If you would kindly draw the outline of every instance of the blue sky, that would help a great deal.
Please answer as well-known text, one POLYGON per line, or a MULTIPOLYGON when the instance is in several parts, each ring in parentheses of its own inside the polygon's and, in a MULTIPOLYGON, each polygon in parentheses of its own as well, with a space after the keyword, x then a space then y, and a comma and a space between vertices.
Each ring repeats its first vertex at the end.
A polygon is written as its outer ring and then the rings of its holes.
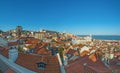
POLYGON ((0 0, 0 29, 4 30, 5 31, 11 29, 16 29, 14 28, 18 25, 20 25, 24 28, 23 29, 31 30, 35 30, 37 31, 41 29, 46 29, 53 30, 61 32, 66 32, 76 34, 88 34, 107 35, 120 35, 120 0, 0 0))

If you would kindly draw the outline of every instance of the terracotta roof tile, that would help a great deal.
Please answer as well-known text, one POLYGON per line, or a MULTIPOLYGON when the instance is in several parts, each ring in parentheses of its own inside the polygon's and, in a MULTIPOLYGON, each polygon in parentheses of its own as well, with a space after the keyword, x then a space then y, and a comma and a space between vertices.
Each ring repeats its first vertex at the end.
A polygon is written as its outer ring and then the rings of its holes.
POLYGON ((17 60, 16 59, 16 63, 31 70, 39 73, 61 73, 60 70, 59 64, 57 56, 42 56, 27 54, 19 53, 19 56, 17 60), (37 64, 35 63, 42 62, 40 61, 47 63, 46 68, 45 70, 40 70, 37 68, 37 64))
POLYGON ((5 49, 7 48, 0 46, 0 52, 1 52, 5 49))
POLYGON ((37 44, 39 41, 39 39, 33 38, 29 38, 24 42, 27 44, 37 44))
POLYGON ((27 47, 25 48, 31 49, 36 47, 36 44, 32 44, 24 47, 27 47))
POLYGON ((65 67, 66 71, 66 73, 90 73, 88 72, 97 73, 110 73, 110 70, 106 67, 105 66, 102 62, 101 60, 95 61, 97 62, 92 62, 89 58, 89 56, 84 56, 86 57, 81 57, 74 62, 69 64, 65 67))
POLYGON ((72 49, 70 49, 65 52, 68 54, 73 54, 75 51, 72 49))
POLYGON ((51 55, 51 51, 46 49, 47 48, 43 48, 39 49, 36 53, 36 54, 45 55, 51 55))
POLYGON ((2 52, 2 55, 6 57, 7 59, 8 57, 8 49, 4 49, 2 52))
POLYGON ((120 55, 118 58, 119 62, 120 60, 120 55))
POLYGON ((75 51, 74 54, 74 56, 78 56, 79 55, 78 51, 75 51))
POLYGON ((36 54, 45 55, 51 55, 51 51, 47 49, 46 48, 47 43, 43 42, 44 43, 37 44, 35 51, 36 54))
POLYGON ((86 51, 84 51, 81 53, 80 54, 81 57, 85 56, 89 54, 89 52, 85 50, 86 51))
POLYGON ((9 68, 3 73, 17 73, 15 71, 10 68, 9 68))
POLYGON ((70 55, 78 56, 79 54, 77 50, 70 49, 66 49, 64 52, 67 54, 72 54, 70 55))
POLYGON ((17 42, 8 42, 8 46, 16 46, 20 44, 16 41, 17 42))
POLYGON ((96 56, 94 55, 96 54, 91 54, 89 57, 89 59, 93 61, 94 62, 98 61, 97 60, 96 56))

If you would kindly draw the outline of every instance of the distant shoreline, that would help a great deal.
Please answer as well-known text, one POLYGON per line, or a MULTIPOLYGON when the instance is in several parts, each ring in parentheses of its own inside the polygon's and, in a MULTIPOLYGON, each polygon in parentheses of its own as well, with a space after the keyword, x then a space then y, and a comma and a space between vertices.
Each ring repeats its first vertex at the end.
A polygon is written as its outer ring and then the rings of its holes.
POLYGON ((107 41, 116 41, 120 42, 120 40, 106 40, 98 39, 92 39, 95 40, 107 41))
MULTIPOLYGON (((91 35, 94 36, 120 36, 120 35, 91 35)), ((76 35, 79 36, 91 36, 89 35, 76 35)))
MULTIPOLYGON (((120 41, 120 35, 92 35, 92 38, 96 40, 100 40, 113 41, 120 41)), ((81 37, 89 36, 90 35, 77 35, 81 37)))

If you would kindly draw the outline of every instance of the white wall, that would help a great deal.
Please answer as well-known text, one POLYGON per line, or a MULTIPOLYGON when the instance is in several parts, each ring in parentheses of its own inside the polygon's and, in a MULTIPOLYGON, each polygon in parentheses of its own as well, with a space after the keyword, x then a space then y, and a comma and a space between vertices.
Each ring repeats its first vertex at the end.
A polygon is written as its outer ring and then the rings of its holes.
POLYGON ((0 46, 2 46, 7 47, 8 45, 7 46, 8 41, 0 37, 0 46))

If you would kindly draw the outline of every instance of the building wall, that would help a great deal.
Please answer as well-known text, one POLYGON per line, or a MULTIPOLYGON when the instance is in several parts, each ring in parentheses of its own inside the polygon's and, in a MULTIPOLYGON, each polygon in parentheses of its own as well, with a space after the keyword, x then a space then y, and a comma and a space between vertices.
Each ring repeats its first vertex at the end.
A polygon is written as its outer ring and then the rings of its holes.
POLYGON ((0 37, 0 46, 2 46, 7 47, 8 45, 7 46, 8 41, 3 39, 3 38, 0 37))

